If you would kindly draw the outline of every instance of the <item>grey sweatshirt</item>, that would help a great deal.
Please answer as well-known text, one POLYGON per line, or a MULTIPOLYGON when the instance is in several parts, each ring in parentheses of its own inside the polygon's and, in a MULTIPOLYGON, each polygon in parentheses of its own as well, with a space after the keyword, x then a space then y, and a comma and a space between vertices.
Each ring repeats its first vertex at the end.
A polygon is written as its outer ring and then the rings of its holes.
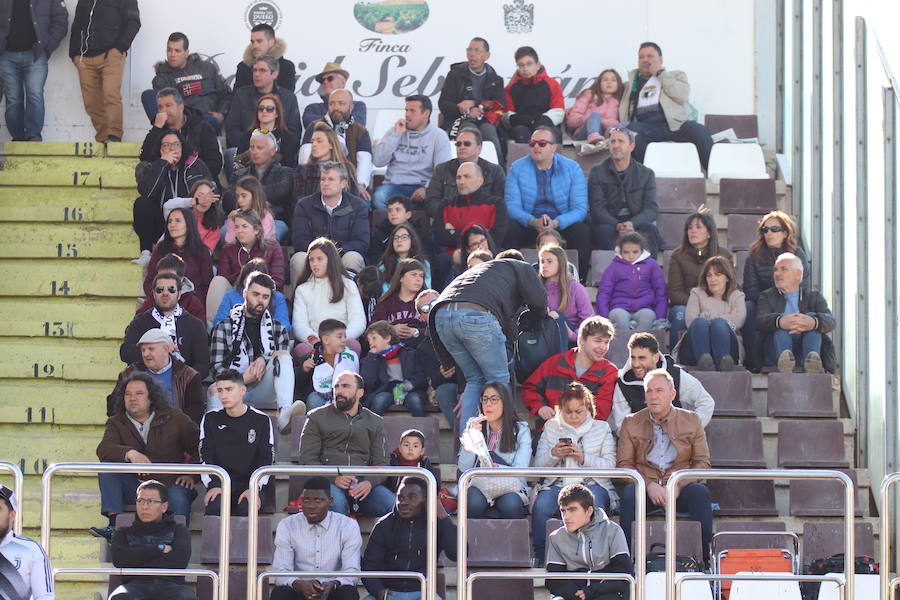
POLYGON ((435 166, 453 158, 450 142, 446 132, 429 123, 420 131, 408 131, 398 134, 392 129, 381 138, 374 149, 373 161, 376 167, 388 166, 384 183, 404 185, 413 185, 426 186, 431 177, 435 166))

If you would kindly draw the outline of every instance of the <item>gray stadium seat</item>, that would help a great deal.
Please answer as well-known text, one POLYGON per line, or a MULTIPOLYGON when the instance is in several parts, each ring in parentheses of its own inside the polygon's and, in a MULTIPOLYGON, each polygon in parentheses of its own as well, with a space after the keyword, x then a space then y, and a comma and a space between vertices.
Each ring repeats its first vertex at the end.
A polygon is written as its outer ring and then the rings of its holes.
POLYGON ((510 141, 507 146, 506 172, 508 172, 513 163, 517 160, 530 154, 530 148, 528 143, 519 143, 510 141))
POLYGON ((661 177, 656 179, 657 201, 659 205, 659 212, 666 213, 676 213, 689 214, 694 212, 702 204, 706 203, 706 181, 702 178, 669 178, 661 177))
POLYGON ((523 567, 530 568, 532 564, 531 540, 529 534, 529 521, 525 519, 468 519, 468 567, 523 567))
MULTIPOLYGON (((700 525, 699 521, 679 520, 676 523, 676 554, 689 555, 701 561, 703 556, 700 525)), ((646 538, 646 548, 648 552, 653 544, 660 544, 665 545, 665 528, 666 522, 662 520, 647 521, 646 538)), ((635 540, 636 522, 632 524, 632 534, 631 539, 635 540)))
POLYGON ((720 505, 716 515, 727 516, 778 516, 778 511, 775 500, 774 481, 709 479, 707 483, 712 501, 720 505))
POLYGON ((604 271, 611 263, 615 257, 615 252, 611 250, 593 250, 591 254, 591 263, 590 272, 588 278, 588 285, 594 287, 598 286, 604 271))
MULTIPOLYGON (((201 554, 200 563, 218 563, 219 557, 219 540, 221 525, 221 518, 217 516, 204 516, 201 540, 201 554)), ((246 564, 247 558, 247 534, 249 517, 231 517, 230 538, 230 564, 246 564)), ((273 527, 272 516, 260 515, 258 519, 259 528, 258 545, 258 560, 260 564, 271 564, 274 551, 273 527)))
POLYGON ((846 459, 843 424, 839 421, 806 421, 781 421, 778 425, 778 466, 784 468, 849 468, 849 463, 846 459))
MULTIPOLYGON (((844 487, 840 482, 831 480, 791 480, 789 484, 789 499, 790 515, 794 516, 813 517, 818 516, 825 517, 832 516, 839 517, 844 514, 844 487)), ((843 470, 852 480, 854 489, 858 491, 857 474, 854 469, 843 470)), ((862 511, 860 507, 860 496, 856 493, 855 498, 856 504, 854 511, 857 516, 862 516, 862 511)))
MULTIPOLYGON (((736 535, 732 536, 722 535, 716 542, 717 549, 756 549, 769 548, 776 549, 792 547, 785 536, 750 536, 736 535)), ((784 521, 725 521, 714 523, 716 533, 732 531, 787 531, 784 521)))
MULTIPOLYGON (((606 358, 620 368, 626 365, 629 360, 629 353, 627 348, 627 344, 631 336, 636 332, 629 330, 625 331, 617 331, 615 336, 611 342, 609 348, 606 358)), ((660 352, 664 353, 668 352, 668 336, 665 330, 658 329, 648 331, 656 338, 660 348, 660 352)))
MULTIPOLYGON (((802 563, 804 567, 817 558, 825 558, 835 554, 844 553, 844 541, 843 524, 839 521, 831 522, 804 522, 801 544, 802 548, 802 563)), ((858 522, 854 524, 855 534, 855 555, 875 556, 876 551, 872 524, 867 522, 858 522)))
POLYGON ((762 425, 760 421, 748 419, 721 419, 713 418, 706 428, 706 432, 710 453, 712 468, 763 468, 767 466, 763 452, 763 444, 762 425))
POLYGON ((734 213, 763 215, 777 208, 776 200, 775 181, 771 179, 748 179, 722 178, 720 181, 719 212, 726 215, 734 213))
POLYGON ((782 418, 801 418, 805 417, 818 418, 836 418, 837 414, 834 408, 832 389, 832 376, 826 373, 818 374, 771 373, 768 377, 767 408, 767 416, 782 418))
POLYGON ((686 216, 683 214, 673 214, 659 213, 656 222, 663 240, 662 250, 671 250, 676 248, 681 242, 683 237, 684 223, 686 216))
POLYGON ((697 378, 706 390, 715 399, 715 406, 714 417, 755 417, 752 393, 752 377, 748 371, 719 372, 715 371, 691 371, 691 375, 697 378))
POLYGON ((757 115, 736 115, 706 114, 704 120, 705 125, 712 135, 730 128, 734 129, 736 136, 740 139, 756 138, 759 136, 757 115))
POLYGON ((402 432, 411 429, 418 429, 423 433, 426 439, 426 452, 432 463, 437 464, 441 463, 440 448, 440 429, 438 417, 413 417, 390 415, 383 419, 387 451, 388 453, 398 446, 402 432))
POLYGON ((744 268, 748 255, 748 251, 744 250, 733 251, 733 256, 735 261, 736 273, 739 283, 743 285, 744 268))
POLYGON ((758 215, 736 214, 728 214, 728 242, 727 246, 731 251, 742 250, 747 250, 757 237, 757 230, 760 218, 758 215))
POLYGON ((476 580, 473 586, 473 600, 495 600, 499 598, 513 598, 517 600, 534 600, 534 583, 532 579, 497 579, 485 578, 476 580))

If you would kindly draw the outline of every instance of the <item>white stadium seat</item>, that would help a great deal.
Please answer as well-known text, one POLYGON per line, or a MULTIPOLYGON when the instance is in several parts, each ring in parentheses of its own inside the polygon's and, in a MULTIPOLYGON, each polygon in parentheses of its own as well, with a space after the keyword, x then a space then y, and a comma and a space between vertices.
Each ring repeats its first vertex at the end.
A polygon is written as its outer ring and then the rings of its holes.
POLYGON ((654 171, 656 177, 677 178, 700 178, 704 177, 696 147, 690 143, 656 142, 648 144, 644 159, 644 165, 654 171))
POLYGON ((488 140, 484 140, 480 157, 491 163, 499 165, 499 160, 497 150, 493 143, 488 140))
POLYGON ((764 155, 761 146, 757 144, 718 143, 713 145, 709 161, 708 176, 712 182, 718 184, 722 178, 743 179, 765 179, 770 178, 766 170, 764 155))
MULTIPOLYGON (((713 600, 713 598, 709 582, 705 581, 690 581, 683 584, 681 596, 682 600, 713 600)), ((665 600, 666 595, 665 584, 665 573, 661 572, 653 572, 647 573, 646 580, 646 592, 645 596, 646 600, 665 600)), ((680 578, 682 574, 678 573, 676 576, 676 580, 680 578)))
MULTIPOLYGON (((759 600, 763 598, 767 600, 802 600, 798 581, 734 581, 731 588, 729 600, 759 600)), ((764 573, 739 572, 738 575, 759 575, 764 573)), ((784 573, 765 573, 775 575, 784 575, 784 573)))

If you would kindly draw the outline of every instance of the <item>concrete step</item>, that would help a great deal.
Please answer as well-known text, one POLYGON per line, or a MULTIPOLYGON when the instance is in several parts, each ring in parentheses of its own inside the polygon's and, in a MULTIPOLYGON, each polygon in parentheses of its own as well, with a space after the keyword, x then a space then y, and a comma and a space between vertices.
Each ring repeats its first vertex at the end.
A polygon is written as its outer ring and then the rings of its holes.
POLYGON ((45 157, 49 156, 64 157, 102 157, 106 155, 106 144, 93 141, 81 141, 79 142, 4 142, 0 147, 0 155, 11 156, 40 156, 45 157))
POLYGON ((90 223, 94 222, 131 224, 133 219, 132 207, 137 194, 137 190, 103 191, 91 188, 72 188, 34 187, 28 188, 0 187, 0 208, 6 222, 17 221, 65 223, 90 223))
MULTIPOLYGON (((2 159, 2 170, 6 172, 58 173, 69 173, 73 183, 76 179, 74 174, 78 173, 77 180, 82 180, 84 172, 104 174, 117 173, 125 173, 133 175, 137 161, 130 157, 109 158, 90 156, 83 157, 79 156, 68 157, 58 156, 32 156, 8 155, 2 159)), ((75 183, 71 185, 79 185, 75 183)))
POLYGON ((30 379, 36 383, 43 379, 55 379, 89 381, 114 381, 124 364, 119 360, 118 343, 107 341, 79 341, 68 339, 62 339, 50 341, 15 338, 4 338, 3 346, 6 357, 0 364, 0 378, 21 379, 30 379))
MULTIPOLYGON (((98 382, 66 381, 53 379, 29 380, 1 379, 0 384, 0 404, 5 409, 31 408, 31 421, 21 421, 18 414, 3 412, 4 417, 11 416, 14 420, 0 422, 19 423, 48 423, 78 425, 103 425, 106 420, 106 396, 113 390, 114 382, 98 382)), ((24 415, 24 411, 19 412, 24 415)))
POLYGON ((75 298, 56 297, 44 298, 0 298, 0 329, 6 336, 29 337, 63 337, 83 339, 108 339, 120 342, 125 328, 133 317, 137 304, 134 299, 122 298, 95 298, 91 297, 75 298))
POLYGON ((123 260, 100 260, 82 261, 63 259, 10 259, 0 258, 0 269, 5 275, 0 284, 0 296, 74 297, 79 296, 101 296, 133 299, 142 294, 142 267, 123 260))
POLYGON ((136 142, 108 142, 106 145, 106 157, 129 157, 137 159, 139 156, 142 143, 136 142))
POLYGON ((121 171, 104 172, 89 165, 73 170, 49 170, 36 177, 35 169, 30 166, 23 169, 0 170, 0 186, 18 186, 22 187, 39 186, 96 188, 123 188, 136 189, 136 183, 133 170, 129 172, 121 171))
POLYGON ((69 258, 73 259, 112 258, 131 259, 138 254, 138 238, 134 233, 130 224, 52 223, 7 223, 4 228, 4 234, 0 240, 0 256, 7 258, 69 258))
POLYGON ((86 426, 35 424, 25 427, 15 424, 2 423, 0 427, 0 454, 4 459, 19 465, 27 474, 41 474, 48 464, 55 462, 97 462, 96 448, 103 435, 103 427, 94 425, 86 426))

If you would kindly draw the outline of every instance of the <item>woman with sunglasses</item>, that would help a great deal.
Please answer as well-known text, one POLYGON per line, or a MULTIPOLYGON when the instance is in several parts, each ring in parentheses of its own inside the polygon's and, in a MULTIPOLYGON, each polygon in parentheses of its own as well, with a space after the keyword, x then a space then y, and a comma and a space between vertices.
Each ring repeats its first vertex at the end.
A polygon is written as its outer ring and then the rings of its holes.
MULTIPOLYGON (((465 427, 482 433, 492 460, 499 467, 523 468, 529 466, 532 450, 531 435, 527 422, 518 420, 512 394, 506 384, 491 382, 485 385, 481 393, 477 416, 469 419, 465 427)), ((518 483, 517 490, 508 492, 489 500, 483 491, 477 487, 478 477, 467 491, 469 518, 477 519, 486 518, 520 519, 525 517, 526 483, 523 478, 506 478, 518 483)), ((479 466, 476 454, 461 448, 458 458, 458 470, 463 472, 479 466)))
MULTIPOLYGON (((774 286, 773 272, 775 260, 780 254, 788 252, 795 254, 803 263, 803 277, 800 288, 804 292, 809 292, 811 288, 809 259, 798 243, 796 223, 791 216, 781 210, 775 210, 760 218, 757 238, 750 246, 748 256, 744 266, 743 285, 747 310, 746 321, 742 331, 744 344, 749 358, 755 359, 752 354, 756 337, 756 304, 762 292, 774 286)), ((761 365, 751 364, 751 368, 757 368, 761 365)))
POLYGON ((319 192, 320 171, 319 163, 323 161, 331 161, 338 162, 344 165, 348 172, 347 191, 353 195, 361 196, 356 181, 356 171, 344 152, 338 137, 332 128, 323 122, 317 122, 314 127, 310 140, 311 147, 309 160, 296 168, 294 178, 294 195, 297 200, 319 192))
POLYGON ((297 165, 297 153, 299 145, 299 139, 287 128, 281 101, 277 94, 265 94, 258 99, 256 103, 253 121, 248 131, 244 133, 238 144, 235 162, 245 166, 249 164, 249 156, 245 154, 249 150, 251 134, 256 130, 265 130, 273 134, 278 143, 280 158, 280 165, 294 169, 297 165))
POLYGON ((402 259, 416 259, 424 265, 425 281, 424 286, 427 288, 431 286, 431 273, 430 264, 422 250, 422 244, 418 235, 413 228, 405 224, 400 224, 395 227, 388 238, 390 242, 387 246, 380 260, 378 267, 384 281, 382 293, 386 293, 398 264, 402 259))
POLYGON ((211 256, 200 236, 193 212, 188 208, 174 208, 166 217, 166 229, 162 239, 155 247, 151 255, 143 285, 145 294, 150 295, 152 283, 157 273, 158 263, 161 258, 170 253, 179 256, 185 263, 185 276, 194 284, 197 297, 201 302, 205 302, 208 288, 213 277, 211 256))

